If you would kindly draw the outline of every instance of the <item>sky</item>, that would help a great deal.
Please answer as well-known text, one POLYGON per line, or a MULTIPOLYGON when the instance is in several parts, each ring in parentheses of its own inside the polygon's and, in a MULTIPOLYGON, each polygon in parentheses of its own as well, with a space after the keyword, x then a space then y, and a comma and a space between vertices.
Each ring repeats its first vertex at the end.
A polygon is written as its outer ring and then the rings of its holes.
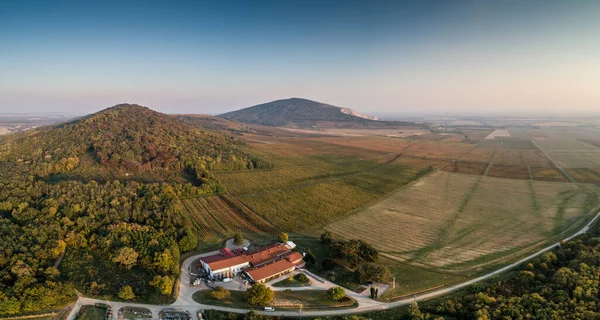
POLYGON ((507 0, 447 1, 352 1, 174 1, 56 1, 0 0, 0 112, 65 112, 79 114, 90 113, 122 102, 137 103, 165 113, 200 113, 217 114, 278 99, 300 97, 351 108, 367 114, 416 112, 429 113, 583 113, 600 111, 600 1, 507 0))

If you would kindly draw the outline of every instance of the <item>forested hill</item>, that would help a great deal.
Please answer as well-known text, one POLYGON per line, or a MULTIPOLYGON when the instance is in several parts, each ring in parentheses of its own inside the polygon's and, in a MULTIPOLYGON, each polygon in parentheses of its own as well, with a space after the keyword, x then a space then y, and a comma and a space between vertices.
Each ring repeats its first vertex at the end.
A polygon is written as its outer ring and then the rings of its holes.
POLYGON ((8 138, 3 147, 5 159, 15 162, 32 174, 41 177, 69 172, 84 177, 111 176, 142 176, 176 178, 186 174, 195 178, 201 183, 209 177, 212 170, 230 170, 252 168, 256 166, 258 160, 238 149, 242 142, 231 137, 208 129, 194 127, 171 117, 138 105, 122 104, 101 111, 70 123, 33 130, 8 138))
POLYGON ((88 296, 110 299, 131 299, 144 302, 170 303, 172 290, 179 270, 180 253, 194 249, 198 243, 195 233, 190 228, 189 218, 183 214, 179 196, 194 196, 222 191, 210 173, 215 170, 245 169, 268 165, 241 150, 242 142, 231 137, 202 127, 196 127, 138 105, 118 105, 69 123, 33 130, 0 138, 0 316, 49 310, 61 308, 76 298, 74 288, 88 296), (135 294, 121 295, 121 291, 135 294))
POLYGON ((222 117, 244 123, 258 124, 269 126, 285 126, 291 124, 314 121, 353 122, 365 123, 376 122, 373 118, 363 116, 356 113, 352 110, 310 100, 298 98, 292 98, 290 99, 278 100, 219 115, 222 117))

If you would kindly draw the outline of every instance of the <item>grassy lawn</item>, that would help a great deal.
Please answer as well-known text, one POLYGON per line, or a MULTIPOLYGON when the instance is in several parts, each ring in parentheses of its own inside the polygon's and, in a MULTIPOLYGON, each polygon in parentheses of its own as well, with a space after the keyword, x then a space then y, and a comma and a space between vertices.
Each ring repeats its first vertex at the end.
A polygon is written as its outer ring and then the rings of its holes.
POLYGON ((225 300, 219 300, 212 298, 210 290, 204 290, 194 293, 192 297, 193 300, 199 303, 220 306, 236 308, 253 308, 245 302, 245 292, 241 291, 230 291, 231 293, 230 297, 225 300))
POLYGON ((292 278, 291 280, 288 276, 288 278, 284 278, 284 279, 273 284, 271 285, 274 287, 301 287, 308 286, 311 284, 306 284, 298 281, 292 278))
POLYGON ((82 312, 81 309, 79 313, 76 317, 76 320, 100 320, 105 319, 105 316, 107 308, 105 307, 101 307, 97 306, 87 305, 88 306, 83 306, 82 309, 85 308, 82 312))
POLYGON ((321 290, 299 290, 295 291, 279 291, 275 292, 275 299, 272 305, 277 308, 287 308, 280 304, 293 304, 294 306, 288 307, 296 309, 300 306, 297 305, 301 304, 303 309, 308 309, 349 308, 358 306, 357 302, 352 298, 346 297, 340 301, 333 301, 328 298, 327 291, 321 290))

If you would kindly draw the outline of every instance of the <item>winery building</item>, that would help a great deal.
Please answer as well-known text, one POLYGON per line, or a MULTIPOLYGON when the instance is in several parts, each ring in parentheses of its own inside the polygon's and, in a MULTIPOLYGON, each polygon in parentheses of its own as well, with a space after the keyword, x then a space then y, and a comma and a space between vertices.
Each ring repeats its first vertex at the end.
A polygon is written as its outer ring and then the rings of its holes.
POLYGON ((256 250, 248 252, 241 250, 233 250, 226 248, 220 250, 218 254, 200 258, 199 260, 204 270, 213 278, 220 277, 232 277, 241 272, 248 276, 252 282, 263 282, 269 279, 280 276, 304 265, 303 257, 300 253, 292 251, 296 246, 291 240, 287 242, 275 244, 256 250))

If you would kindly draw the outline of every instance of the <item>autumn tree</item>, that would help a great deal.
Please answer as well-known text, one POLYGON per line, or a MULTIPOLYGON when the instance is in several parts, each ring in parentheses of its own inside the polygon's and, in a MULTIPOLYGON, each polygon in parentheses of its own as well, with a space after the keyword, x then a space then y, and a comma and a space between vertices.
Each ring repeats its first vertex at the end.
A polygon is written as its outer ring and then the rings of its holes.
POLYGON ((329 288, 327 294, 329 298, 330 299, 334 301, 338 301, 342 300, 345 296, 346 295, 345 292, 344 288, 343 288, 339 286, 337 286, 329 288))
POLYGON ((136 297, 135 296, 135 295, 131 287, 132 286, 127 285, 125 287, 124 285, 120 291, 119 291, 118 295, 121 299, 126 300, 131 300, 136 297))
POLYGON ((282 243, 284 243, 288 241, 289 237, 287 233, 283 232, 281 232, 278 236, 278 241, 282 243))
POLYGON ((220 286, 218 286, 213 290, 211 291, 211 295, 214 299, 221 300, 226 300, 231 294, 231 292, 220 286))
POLYGON ((118 248, 116 255, 112 258, 113 262, 118 263, 119 263, 128 269, 129 269, 136 264, 139 254, 132 248, 128 247, 123 247, 119 249, 118 248))
POLYGON ((237 232, 234 236, 234 243, 237 245, 242 245, 244 243, 244 239, 242 233, 237 232))
POLYGON ((173 285, 173 281, 171 277, 167 276, 162 276, 156 275, 153 279, 149 284, 157 288, 161 294, 167 295, 171 293, 173 285))
POLYGON ((272 302, 274 296, 274 292, 263 284, 255 284, 246 291, 246 302, 251 305, 257 307, 262 307, 267 305, 272 302))

